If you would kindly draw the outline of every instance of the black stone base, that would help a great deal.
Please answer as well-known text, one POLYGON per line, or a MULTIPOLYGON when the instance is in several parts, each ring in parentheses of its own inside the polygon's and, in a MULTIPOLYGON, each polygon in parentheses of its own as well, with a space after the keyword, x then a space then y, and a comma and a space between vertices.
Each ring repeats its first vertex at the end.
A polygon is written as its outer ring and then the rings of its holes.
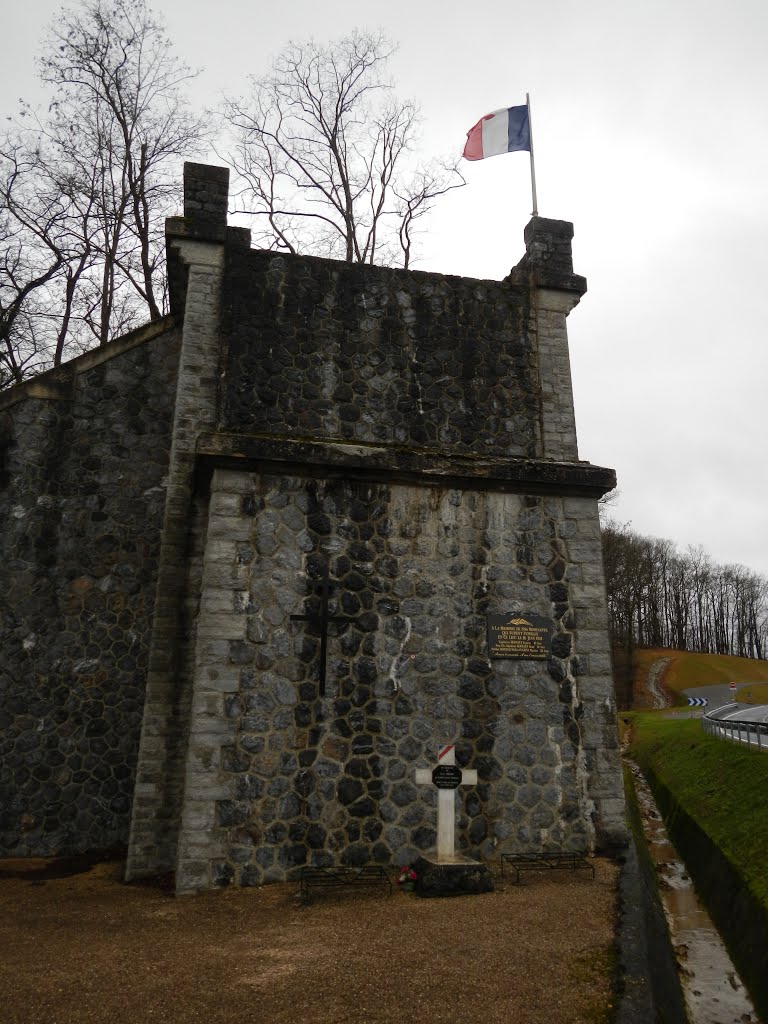
POLYGON ((494 884, 490 871, 486 865, 468 858, 456 857, 449 863, 439 863, 431 858, 420 857, 413 866, 417 872, 416 892, 419 896, 426 897, 480 894, 494 891, 494 884))

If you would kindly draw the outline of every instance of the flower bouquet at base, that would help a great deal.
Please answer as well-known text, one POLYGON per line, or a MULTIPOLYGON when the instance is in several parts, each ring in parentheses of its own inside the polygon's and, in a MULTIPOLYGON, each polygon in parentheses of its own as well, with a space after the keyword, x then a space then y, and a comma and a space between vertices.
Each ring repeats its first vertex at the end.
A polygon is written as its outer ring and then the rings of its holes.
POLYGON ((414 891, 417 875, 416 871, 410 867, 405 865, 400 868, 397 879, 397 883, 401 891, 408 892, 414 891))

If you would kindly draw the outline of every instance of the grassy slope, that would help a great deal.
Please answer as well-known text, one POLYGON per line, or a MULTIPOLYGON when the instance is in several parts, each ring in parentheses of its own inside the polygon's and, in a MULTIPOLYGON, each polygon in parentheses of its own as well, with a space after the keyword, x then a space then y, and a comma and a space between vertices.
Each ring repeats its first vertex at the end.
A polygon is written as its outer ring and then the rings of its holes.
POLYGON ((737 692, 737 701, 745 703, 768 703, 768 661, 709 654, 701 654, 669 649, 637 649, 634 653, 635 693, 643 692, 649 670, 654 663, 662 658, 671 659, 663 674, 663 685, 669 692, 677 697, 677 703, 685 704, 685 699, 678 695, 688 687, 727 683, 731 681, 754 684, 737 692))
POLYGON ((764 798, 768 788, 768 755, 705 736, 699 721, 682 718, 669 718, 658 712, 631 714, 632 734, 630 754, 644 770, 649 766, 674 795, 681 806, 711 838, 737 870, 755 899, 768 911, 768 874, 765 869, 765 858, 768 847, 768 804, 764 798))

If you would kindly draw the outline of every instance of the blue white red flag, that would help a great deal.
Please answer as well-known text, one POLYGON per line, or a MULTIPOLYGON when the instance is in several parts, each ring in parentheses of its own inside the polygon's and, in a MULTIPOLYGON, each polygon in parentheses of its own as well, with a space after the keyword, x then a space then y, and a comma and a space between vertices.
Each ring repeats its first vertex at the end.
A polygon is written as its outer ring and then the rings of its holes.
POLYGON ((464 158, 472 161, 508 152, 531 151, 529 113, 527 104, 495 111, 483 117, 468 133, 463 153, 464 158))

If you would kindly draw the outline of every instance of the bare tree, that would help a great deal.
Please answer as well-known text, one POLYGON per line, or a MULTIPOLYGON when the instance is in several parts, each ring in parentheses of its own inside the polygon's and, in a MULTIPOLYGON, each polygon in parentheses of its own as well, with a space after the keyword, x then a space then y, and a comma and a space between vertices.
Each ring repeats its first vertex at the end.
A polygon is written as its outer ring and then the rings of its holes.
POLYGON ((71 251, 70 223, 68 202, 47 172, 39 150, 35 146, 29 147, 22 132, 0 139, 0 387, 19 382, 25 377, 51 366, 60 347, 58 318, 49 311, 50 295, 66 277, 71 251))
POLYGON ((418 221, 430 210, 439 196, 466 183, 456 163, 434 161, 428 166, 415 166, 412 156, 421 115, 413 102, 398 100, 383 72, 395 48, 383 35, 356 33, 327 45, 291 43, 275 60, 270 75, 250 79, 251 91, 247 99, 228 99, 223 113, 234 137, 228 159, 240 177, 240 212, 255 217, 255 241, 266 248, 311 254, 357 262, 409 265, 413 257, 413 241, 418 221))
POLYGON ((667 647, 703 652, 761 658, 765 655, 768 630, 768 581, 740 565, 714 566, 701 547, 689 547, 685 554, 678 553, 673 542, 638 535, 627 525, 608 520, 602 524, 603 551, 611 632, 614 645, 622 647, 630 660, 634 647, 667 647))
POLYGON ((95 343, 102 344, 147 319, 159 319, 165 307, 163 219, 180 201, 180 158, 193 153, 208 133, 208 119, 189 112, 181 88, 194 75, 173 54, 170 41, 146 0, 87 0, 62 12, 49 29, 39 66, 41 79, 53 87, 53 97, 44 115, 24 104, 19 124, 0 140, 0 310, 0 387, 13 383, 95 343))
POLYGON ((605 522, 614 523, 611 512, 618 504, 621 496, 621 492, 618 488, 614 488, 607 492, 598 499, 598 513, 601 524, 605 522))
POLYGON ((157 284, 163 249, 158 243, 161 217, 170 199, 178 200, 178 159, 194 151, 206 131, 204 118, 191 114, 180 89, 194 74, 174 56, 168 35, 145 0, 86 0, 80 7, 62 13, 49 32, 45 56, 40 61, 41 77, 57 89, 47 133, 79 170, 86 186, 92 168, 96 167, 95 212, 100 224, 101 302, 97 332, 101 344, 109 337, 111 314, 115 308, 119 277, 137 294, 152 320, 162 316, 162 298, 157 284), (74 122, 77 131, 67 133, 74 122))

